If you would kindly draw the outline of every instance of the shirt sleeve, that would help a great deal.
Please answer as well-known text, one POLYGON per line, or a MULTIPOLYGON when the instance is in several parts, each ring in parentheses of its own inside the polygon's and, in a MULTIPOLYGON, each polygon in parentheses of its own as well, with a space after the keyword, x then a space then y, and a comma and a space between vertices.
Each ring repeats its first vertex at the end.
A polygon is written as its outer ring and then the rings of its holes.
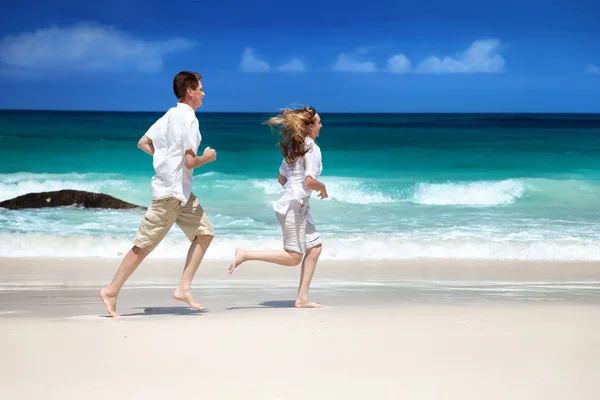
POLYGON ((320 174, 322 161, 321 157, 321 153, 319 147, 314 143, 311 148, 305 155, 305 160, 306 164, 305 171, 305 177, 311 176, 314 179, 318 179, 320 174))
POLYGON ((282 163, 279 169, 279 173, 287 178, 289 178, 290 168, 289 164, 287 163, 285 159, 283 159, 282 163))
POLYGON ((196 154, 199 144, 199 125, 197 120, 190 122, 190 124, 185 126, 183 130, 182 135, 183 148, 184 152, 188 150, 192 150, 196 154))
POLYGON ((168 120, 168 114, 166 113, 151 126, 145 134, 147 137, 154 141, 160 134, 165 132, 167 130, 168 120))

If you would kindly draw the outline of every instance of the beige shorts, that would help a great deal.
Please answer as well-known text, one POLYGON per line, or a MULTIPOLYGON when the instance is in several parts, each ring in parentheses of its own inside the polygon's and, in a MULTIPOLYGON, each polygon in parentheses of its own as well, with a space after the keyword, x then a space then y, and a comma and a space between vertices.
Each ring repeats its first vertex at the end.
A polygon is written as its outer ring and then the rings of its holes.
POLYGON ((311 221, 308 200, 305 200, 304 205, 293 201, 290 205, 285 215, 284 214, 276 213, 277 218, 281 226, 283 237, 284 249, 298 253, 303 254, 309 249, 322 244, 321 238, 314 225, 311 221))
POLYGON ((191 242, 198 236, 208 235, 214 236, 214 230, 207 216, 195 195, 191 194, 187 203, 182 208, 181 201, 173 197, 157 200, 153 200, 152 204, 148 209, 138 229, 136 237, 133 243, 136 246, 151 251, 160 243, 174 224, 175 222, 191 242))

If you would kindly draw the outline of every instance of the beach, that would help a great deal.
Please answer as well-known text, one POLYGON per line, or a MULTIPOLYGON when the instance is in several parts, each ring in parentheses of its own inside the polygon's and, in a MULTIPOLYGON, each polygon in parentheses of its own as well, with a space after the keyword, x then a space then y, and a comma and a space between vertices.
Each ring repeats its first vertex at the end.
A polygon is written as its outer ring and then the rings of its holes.
POLYGON ((600 1, 526 2, 320 2, 122 1, 105 4, 79 1, 7 3, 0 18, 0 178, 0 400, 600 400, 600 1))
POLYGON ((324 166, 322 177, 330 197, 323 201, 313 197, 310 211, 325 242, 309 297, 327 306, 321 310, 294 309, 300 269, 248 262, 226 275, 236 247, 252 249, 281 249, 281 229, 268 203, 281 195, 276 174, 281 161, 275 136, 262 125, 267 114, 198 113, 203 144, 217 149, 219 160, 194 172, 193 189, 215 228, 215 236, 196 277, 192 293, 207 309, 197 312, 171 298, 190 242, 177 227, 173 229, 124 286, 118 300, 119 319, 109 319, 98 294, 113 276, 150 204, 151 158, 136 148, 136 141, 162 113, 2 111, 0 126, 0 202, 26 194, 70 189, 106 194, 141 207, 130 209, 87 208, 80 205, 0 210, 0 399, 160 399, 182 397, 217 399, 521 399, 528 400, 597 399, 600 395, 598 338, 600 334, 600 180, 598 115, 534 114, 322 114, 323 127, 319 140, 324 166), (31 154, 32 139, 44 152, 31 154))
POLYGON ((182 260, 149 258, 126 283, 118 302, 119 319, 108 319, 97 292, 111 279, 120 259, 0 258, 0 348, 4 359, 0 366, 0 399, 44 398, 48 399, 165 398, 188 396, 215 399, 328 399, 332 398, 489 399, 596 399, 600 394, 597 372, 600 367, 600 351, 595 344, 600 333, 600 268, 597 263, 466 260, 435 260, 323 262, 318 266, 310 297, 327 307, 319 310, 293 309, 299 269, 250 262, 239 267, 231 277, 226 274, 227 262, 208 261, 200 267, 192 293, 207 309, 195 312, 170 297, 182 267, 182 260))

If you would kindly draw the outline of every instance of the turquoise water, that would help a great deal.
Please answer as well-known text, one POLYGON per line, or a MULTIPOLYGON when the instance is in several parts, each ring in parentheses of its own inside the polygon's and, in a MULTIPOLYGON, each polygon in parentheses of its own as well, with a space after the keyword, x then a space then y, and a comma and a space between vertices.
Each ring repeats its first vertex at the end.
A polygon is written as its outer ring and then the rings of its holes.
MULTIPOLYGON (((316 198, 311 199, 312 214, 325 241, 323 259, 399 259, 427 257, 505 259, 600 260, 600 115, 416 114, 323 114, 321 135, 318 140, 323 153, 323 178, 331 198, 323 201, 316 198)), ((151 157, 136 149, 136 141, 162 113, 47 112, 0 111, 0 201, 27 193, 72 188, 106 193, 142 206, 150 202, 151 157)), ((281 240, 278 223, 266 204, 279 196, 276 177, 281 158, 276 145, 278 136, 262 123, 269 117, 265 114, 198 114, 204 145, 218 150, 218 161, 195 171, 193 189, 212 219, 217 236, 206 258, 229 259, 235 247, 281 248, 281 240)), ((0 209, 0 256, 76 256, 119 257, 129 248, 143 211, 91 210, 68 208, 15 211, 0 209)), ((187 244, 182 233, 175 227, 154 254, 159 257, 184 257, 187 244)))

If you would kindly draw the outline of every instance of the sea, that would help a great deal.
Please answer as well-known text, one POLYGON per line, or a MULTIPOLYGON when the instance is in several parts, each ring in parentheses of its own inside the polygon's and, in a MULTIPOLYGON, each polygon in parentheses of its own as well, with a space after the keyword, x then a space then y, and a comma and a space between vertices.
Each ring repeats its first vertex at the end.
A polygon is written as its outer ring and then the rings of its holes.
MULTIPOLYGON (((311 198, 311 213, 324 242, 321 259, 335 260, 479 259, 492 260, 600 260, 600 114, 322 114, 322 132, 317 140, 322 150, 324 171, 321 177, 328 189, 329 199, 311 198)), ((162 113, 108 112, 0 111, 0 201, 35 192, 73 189, 104 193, 143 207, 151 203, 150 181, 153 174, 152 157, 137 149, 137 141, 162 113)), ((273 113, 197 113, 203 139, 200 151, 207 145, 217 150, 217 161, 194 171, 193 189, 215 227, 216 236, 205 259, 230 260, 236 248, 282 249, 281 229, 267 203, 278 198, 281 190, 276 178, 282 157, 277 147, 278 135, 264 123, 273 113)), ((86 209, 78 206, 20 210, 0 209, 0 257, 84 257, 119 258, 128 251, 145 210, 86 209)), ((184 259, 189 243, 176 225, 150 257, 184 259)))

